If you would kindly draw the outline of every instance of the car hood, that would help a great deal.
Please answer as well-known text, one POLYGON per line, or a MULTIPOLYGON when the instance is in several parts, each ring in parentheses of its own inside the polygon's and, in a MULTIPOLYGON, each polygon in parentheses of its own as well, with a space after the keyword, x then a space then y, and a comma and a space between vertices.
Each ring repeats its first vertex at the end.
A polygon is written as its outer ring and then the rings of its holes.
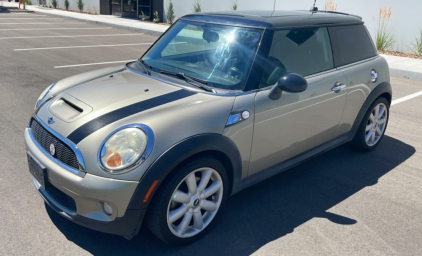
POLYGON ((106 126, 121 126, 126 125, 125 119, 136 120, 136 123, 155 125, 157 120, 174 120, 173 122, 194 120, 195 115, 209 116, 218 115, 213 120, 218 122, 210 126, 205 132, 216 132, 221 133, 234 101, 234 97, 223 96, 204 93, 194 90, 189 90, 148 77, 124 68, 106 69, 95 73, 85 74, 65 79, 57 83, 53 92, 54 98, 45 103, 38 111, 37 115, 41 121, 47 123, 51 117, 56 121, 49 126, 63 136, 77 144, 86 138, 106 126), (222 113, 211 113, 218 106, 222 113), (187 117, 180 111, 190 112, 192 116, 187 117), (195 104, 195 111, 183 110, 191 107, 195 104), (173 119, 174 115, 180 115, 179 119, 173 119))

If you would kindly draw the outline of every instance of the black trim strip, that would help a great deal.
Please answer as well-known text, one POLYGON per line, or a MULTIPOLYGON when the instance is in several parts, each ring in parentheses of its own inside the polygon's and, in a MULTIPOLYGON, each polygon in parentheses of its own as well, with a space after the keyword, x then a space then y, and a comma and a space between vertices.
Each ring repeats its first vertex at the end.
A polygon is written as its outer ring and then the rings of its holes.
POLYGON ((180 90, 166 94, 153 98, 132 104, 122 108, 118 109, 96 118, 81 126, 71 133, 67 138, 74 143, 77 144, 85 138, 91 134, 107 125, 137 113, 153 108, 184 98, 194 95, 196 92, 185 90, 180 90))

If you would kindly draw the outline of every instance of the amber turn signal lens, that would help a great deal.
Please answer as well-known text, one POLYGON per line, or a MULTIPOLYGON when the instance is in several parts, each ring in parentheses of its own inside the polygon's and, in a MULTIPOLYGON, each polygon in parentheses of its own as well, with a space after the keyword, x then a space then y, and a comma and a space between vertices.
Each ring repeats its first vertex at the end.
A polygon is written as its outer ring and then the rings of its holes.
POLYGON ((114 154, 108 159, 107 164, 108 166, 113 167, 118 167, 122 165, 122 160, 120 154, 116 153, 114 154))

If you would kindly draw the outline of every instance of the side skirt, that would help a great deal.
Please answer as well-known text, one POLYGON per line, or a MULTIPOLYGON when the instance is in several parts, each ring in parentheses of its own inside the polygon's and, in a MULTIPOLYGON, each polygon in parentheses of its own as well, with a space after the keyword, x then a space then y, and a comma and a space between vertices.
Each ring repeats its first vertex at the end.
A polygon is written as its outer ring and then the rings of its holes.
POLYGON ((348 132, 336 138, 310 150, 290 159, 275 165, 245 178, 238 183, 233 187, 231 195, 232 195, 258 183, 275 175, 283 172, 312 158, 316 156, 326 152, 334 148, 351 141, 354 136, 354 132, 348 132))

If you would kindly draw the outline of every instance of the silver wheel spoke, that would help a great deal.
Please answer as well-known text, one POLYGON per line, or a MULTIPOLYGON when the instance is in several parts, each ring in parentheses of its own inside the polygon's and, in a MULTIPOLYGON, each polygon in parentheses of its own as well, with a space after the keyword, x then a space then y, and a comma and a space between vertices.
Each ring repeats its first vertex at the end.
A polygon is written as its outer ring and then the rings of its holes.
POLYGON ((369 117, 369 118, 371 121, 372 124, 375 120, 374 115, 371 113, 369 117))
POLYGON ((211 177, 212 173, 212 171, 210 170, 203 172, 202 177, 197 189, 199 191, 204 191, 204 190, 206 187, 211 177))
POLYGON ((203 217, 201 211, 196 211, 198 212, 194 212, 193 217, 194 218, 193 227, 197 229, 201 229, 203 226, 203 217))
POLYGON ((375 140, 375 132, 372 132, 371 135, 371 143, 374 144, 375 140))
POLYGON ((177 227, 177 231, 180 235, 184 235, 186 231, 189 226, 189 224, 192 218, 192 214, 189 212, 187 212, 184 216, 183 220, 182 221, 177 227))
POLYGON ((378 115, 377 118, 380 119, 383 115, 385 111, 385 108, 383 107, 381 107, 378 115))
POLYGON ((366 130, 365 131, 367 132, 371 130, 372 128, 372 124, 370 124, 366 126, 366 130))
POLYGON ((376 128, 376 134, 377 132, 380 137, 382 135, 382 133, 379 127, 376 128))
POLYGON ((378 124, 381 125, 385 123, 387 119, 385 116, 384 118, 380 119, 379 118, 378 124))
POLYGON ((187 204, 190 202, 190 196, 187 194, 179 190, 177 190, 175 194, 173 196, 172 201, 180 203, 187 204))
POLYGON ((366 142, 369 142, 369 138, 370 139, 373 132, 371 129, 366 136, 365 138, 366 142))
POLYGON ((187 213, 188 209, 189 208, 185 205, 182 205, 182 206, 175 210, 169 212, 169 222, 172 223, 176 221, 181 218, 181 217, 187 213))
POLYGON ((211 186, 206 189, 205 189, 204 193, 206 199, 207 198, 211 196, 218 191, 221 187, 221 185, 218 181, 214 181, 211 185, 211 186))
POLYGON ((213 202, 208 200, 204 200, 203 204, 201 208, 209 212, 213 212, 217 210, 218 207, 216 203, 213 202))
POLYGON ((187 177, 186 182, 190 195, 196 194, 197 190, 196 178, 194 173, 191 174, 187 177))
POLYGON ((374 110, 375 110, 375 115, 374 115, 377 119, 379 115, 380 105, 377 105, 374 110))

